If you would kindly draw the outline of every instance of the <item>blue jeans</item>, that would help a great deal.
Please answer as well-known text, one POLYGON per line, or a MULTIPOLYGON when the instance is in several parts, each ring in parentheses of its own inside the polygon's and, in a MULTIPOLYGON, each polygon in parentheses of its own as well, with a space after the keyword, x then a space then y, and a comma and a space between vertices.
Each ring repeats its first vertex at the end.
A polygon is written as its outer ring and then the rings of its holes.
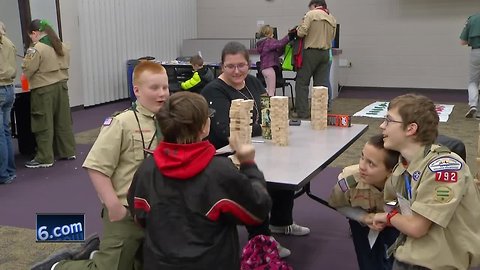
POLYGON ((14 89, 14 85, 7 85, 5 86, 0 86, 0 183, 10 180, 14 177, 16 172, 15 165, 14 155, 12 143, 10 123, 10 115, 13 105, 15 97, 14 89))

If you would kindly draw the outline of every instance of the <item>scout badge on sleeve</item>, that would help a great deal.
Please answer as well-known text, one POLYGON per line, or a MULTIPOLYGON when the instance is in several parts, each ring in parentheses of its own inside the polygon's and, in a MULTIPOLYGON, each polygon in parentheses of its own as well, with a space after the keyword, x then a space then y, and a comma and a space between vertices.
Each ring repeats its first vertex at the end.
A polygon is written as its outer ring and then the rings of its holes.
POLYGON ((111 123, 113 118, 111 117, 109 117, 105 119, 103 123, 103 126, 109 126, 111 123))
POLYGON ((443 203, 447 203, 450 202, 453 197, 453 193, 452 189, 446 186, 439 186, 435 188, 434 195, 434 199, 439 202, 443 203))
POLYGON ((347 191, 351 188, 355 187, 357 183, 353 175, 351 175, 349 176, 341 179, 337 182, 339 186, 343 193, 347 191))
POLYGON ((31 47, 29 49, 28 47, 26 54, 24 58, 25 60, 29 60, 32 59, 37 51, 35 48, 31 47))
POLYGON ((454 158, 450 157, 441 157, 432 161, 428 164, 428 168, 433 172, 446 171, 459 171, 462 167, 462 162, 461 162, 454 158))

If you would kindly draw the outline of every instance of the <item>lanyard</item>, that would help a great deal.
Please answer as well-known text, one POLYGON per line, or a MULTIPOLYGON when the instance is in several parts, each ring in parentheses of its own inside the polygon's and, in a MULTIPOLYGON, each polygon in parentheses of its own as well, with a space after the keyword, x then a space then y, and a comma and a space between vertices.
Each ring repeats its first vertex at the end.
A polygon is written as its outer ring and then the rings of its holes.
POLYGON ((408 172, 405 172, 404 175, 405 184, 407 196, 409 201, 410 200, 412 199, 411 183, 410 176, 408 172))
MULTIPOLYGON (((137 124, 140 132, 142 141, 143 149, 146 150, 150 150, 150 148, 157 133, 157 127, 152 137, 148 146, 148 148, 145 147, 145 143, 142 129, 136 112, 136 108, 133 107, 131 108, 134 113, 137 124)), ((148 154, 145 150, 144 153, 144 158, 147 158, 148 154)), ((154 121, 156 120, 154 119, 153 119, 154 121)))

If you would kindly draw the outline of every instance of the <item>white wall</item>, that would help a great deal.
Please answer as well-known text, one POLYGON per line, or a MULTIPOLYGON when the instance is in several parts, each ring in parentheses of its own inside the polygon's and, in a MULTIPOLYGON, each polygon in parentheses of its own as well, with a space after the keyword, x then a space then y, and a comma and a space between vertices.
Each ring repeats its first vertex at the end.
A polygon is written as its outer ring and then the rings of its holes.
POLYGON ((60 0, 60 5, 63 41, 70 46, 71 50, 70 69, 69 68, 70 77, 68 82, 70 103, 71 106, 78 106, 84 104, 84 97, 83 84, 82 80, 83 76, 81 61, 80 39, 79 30, 78 0, 60 0))
POLYGON ((140 1, 124 0, 81 0, 78 7, 79 21, 79 28, 80 48, 82 71, 82 81, 84 96, 84 105, 89 106, 128 97, 126 63, 128 59, 135 59, 142 56, 153 56, 160 60, 171 60, 180 55, 180 48, 183 40, 196 37, 196 23, 197 19, 196 0, 144 0, 140 1))
MULTIPOLYGON (((23 55, 23 41, 19 13, 18 5, 18 1, 13 1, 1 0, 0 9, 0 20, 5 24, 7 33, 7 37, 13 42, 17 50, 17 54, 23 55)), ((19 79, 21 72, 21 67, 22 59, 19 57, 17 57, 17 74, 16 83, 19 83, 19 79)))
MULTIPOLYGON (((361 0, 327 0, 328 6, 340 25, 340 46, 343 50, 342 59, 347 59, 352 63, 352 67, 339 69, 339 83, 343 85, 358 86, 433 88, 466 89, 468 72, 468 61, 469 49, 459 45, 459 36, 467 17, 480 10, 480 2, 476 0, 361 0)), ((241 37, 252 37, 257 29, 257 21, 263 21, 268 24, 278 27, 279 36, 283 36, 289 28, 297 24, 307 10, 308 1, 276 0, 272 1, 246 0, 241 1, 227 0, 198 0, 198 38, 241 37)))
POLYGON ((43 19, 48 21, 56 33, 58 33, 58 25, 57 16, 56 1, 54 0, 29 0, 30 4, 30 8, 31 16, 32 20, 37 19, 43 19))

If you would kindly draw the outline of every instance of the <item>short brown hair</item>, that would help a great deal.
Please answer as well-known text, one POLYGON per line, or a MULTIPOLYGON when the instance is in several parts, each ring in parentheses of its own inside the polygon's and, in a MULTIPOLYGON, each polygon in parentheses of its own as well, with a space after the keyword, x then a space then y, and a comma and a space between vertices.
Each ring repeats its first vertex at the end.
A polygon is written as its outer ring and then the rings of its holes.
POLYGON ((385 151, 386 157, 384 160, 384 164, 387 169, 391 171, 395 166, 398 162, 399 156, 399 152, 392 150, 384 148, 383 134, 378 134, 369 138, 367 142, 367 144, 371 145, 378 149, 383 150, 385 151))
POLYGON ((418 125, 416 136, 416 141, 425 145, 434 143, 438 135, 438 127, 439 119, 435 105, 432 100, 422 95, 414 94, 405 94, 395 98, 389 103, 388 110, 397 108, 400 116, 402 117, 403 127, 405 130, 409 124, 414 123, 418 125))
POLYGON ((192 56, 189 62, 190 62, 190 64, 199 66, 203 66, 204 62, 202 57, 199 55, 194 55, 196 56, 192 56))
POLYGON ((166 73, 166 71, 164 67, 160 64, 155 62, 149 61, 140 61, 135 67, 133 73, 133 85, 137 85, 141 83, 141 79, 140 79, 142 74, 147 71, 152 72, 150 73, 161 74, 166 73))
POLYGON ((236 41, 231 41, 226 44, 222 50, 221 59, 222 65, 224 62, 227 54, 228 55, 242 54, 247 62, 250 63, 250 59, 248 51, 244 45, 236 41))
POLYGON ((157 121, 160 127, 165 142, 172 143, 180 143, 184 144, 196 142, 198 140, 198 136, 205 124, 209 116, 208 109, 208 105, 206 99, 202 96, 196 93, 183 91, 173 94, 169 98, 159 111, 156 116, 157 121))

